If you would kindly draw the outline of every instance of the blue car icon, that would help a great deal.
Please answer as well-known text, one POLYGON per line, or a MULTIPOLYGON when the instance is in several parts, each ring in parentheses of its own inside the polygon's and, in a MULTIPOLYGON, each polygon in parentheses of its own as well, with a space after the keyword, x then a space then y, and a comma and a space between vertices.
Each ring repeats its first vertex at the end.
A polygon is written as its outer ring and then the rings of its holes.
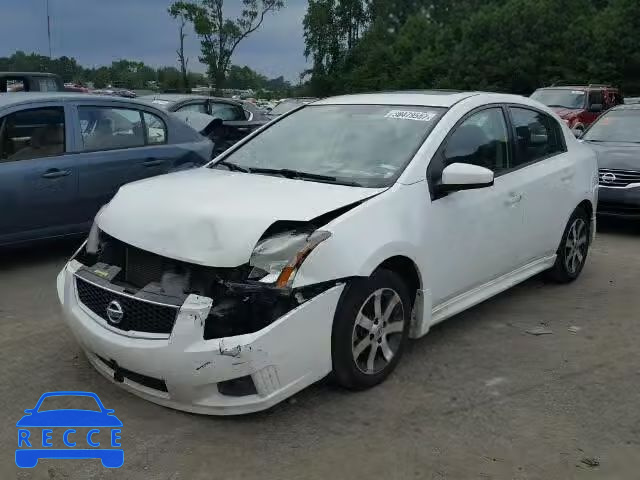
MULTIPOLYGON (((23 468, 31 468, 36 466, 39 459, 100 459, 105 468, 120 468, 124 461, 124 453, 119 442, 122 423, 114 414, 114 410, 105 408, 96 393, 75 391, 48 392, 41 396, 34 408, 25 410, 26 415, 17 422, 18 432, 18 448, 15 452, 16 466, 23 468), (47 409, 42 406, 48 398, 60 402, 60 397, 86 397, 82 400, 89 401, 94 400, 97 405, 96 409, 71 409, 67 408, 47 409), (107 433, 110 440, 109 448, 105 448, 104 437, 107 433), (62 444, 54 445, 59 439, 61 433, 62 444), (85 435, 81 432, 90 428, 85 435), (83 429, 80 433, 77 429, 83 429), (54 440, 54 429, 56 434, 54 440)), ((48 405, 53 402, 48 400, 48 405)))

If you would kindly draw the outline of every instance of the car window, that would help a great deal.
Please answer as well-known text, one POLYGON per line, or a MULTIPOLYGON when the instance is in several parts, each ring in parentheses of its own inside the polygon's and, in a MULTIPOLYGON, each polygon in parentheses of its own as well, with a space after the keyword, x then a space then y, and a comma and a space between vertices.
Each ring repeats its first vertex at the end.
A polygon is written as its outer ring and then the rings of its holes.
POLYGON ((143 113, 147 137, 148 144, 164 144, 167 140, 167 129, 164 121, 159 117, 153 114, 146 112, 143 113))
POLYGON ((454 163, 466 163, 485 167, 497 173, 507 169, 509 165, 508 133, 502 109, 498 108, 489 108, 473 114, 466 119, 457 127, 448 140, 444 153, 445 161, 445 166, 454 163))
POLYGON ((117 149, 144 146, 145 140, 142 125, 141 111, 122 108, 87 106, 81 106, 78 108, 84 151, 117 149))
POLYGON ((562 132, 557 121, 544 113, 533 110, 515 107, 511 107, 510 112, 516 136, 516 157, 512 166, 515 167, 542 159, 547 157, 564 151, 564 146, 562 140, 562 132))
POLYGON ((59 90, 58 84, 54 78, 47 78, 43 77, 37 79, 39 87, 39 91, 46 92, 54 92, 59 90))
POLYGON ((66 409, 72 409, 94 411, 101 411, 99 406, 94 397, 83 395, 58 395, 54 396, 51 396, 44 398, 38 409, 38 412, 66 409))
POLYGON ((192 103, 194 104, 190 104, 183 106, 176 110, 176 111, 183 112, 197 112, 206 114, 207 112, 206 104, 202 103, 192 103))
POLYGON ((234 121, 245 120, 244 110, 237 106, 229 104, 221 103, 212 103, 211 106, 212 110, 211 115, 224 121, 234 121))
POLYGON ((0 120, 0 162, 16 161, 60 155, 65 152, 65 123, 63 107, 49 107, 45 108, 23 110, 9 115, 0 120))
POLYGON ((603 97, 603 92, 600 90, 593 90, 589 92, 589 105, 598 104, 603 105, 604 100, 603 97))
POLYGON ((14 78, 6 78, 6 92, 19 92, 25 91, 29 90, 26 87, 24 78, 14 78))

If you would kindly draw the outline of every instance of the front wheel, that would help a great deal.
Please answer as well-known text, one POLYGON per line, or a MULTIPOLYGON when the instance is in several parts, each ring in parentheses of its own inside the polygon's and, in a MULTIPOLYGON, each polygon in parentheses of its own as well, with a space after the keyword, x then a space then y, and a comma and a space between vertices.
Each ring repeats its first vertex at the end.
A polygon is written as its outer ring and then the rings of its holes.
POLYGON ((558 248, 556 261, 554 265, 546 274, 549 279, 558 283, 568 283, 576 279, 580 274, 586 262, 589 247, 590 227, 590 219, 586 211, 581 208, 577 208, 573 213, 567 225, 559 248, 558 248))
POLYGON ((332 335, 332 351, 333 375, 338 384, 346 388, 358 390, 369 388, 383 381, 395 368, 401 356, 408 336, 411 310, 410 296, 402 279, 392 271, 380 270, 367 279, 356 279, 349 284, 342 296, 335 314, 332 335))

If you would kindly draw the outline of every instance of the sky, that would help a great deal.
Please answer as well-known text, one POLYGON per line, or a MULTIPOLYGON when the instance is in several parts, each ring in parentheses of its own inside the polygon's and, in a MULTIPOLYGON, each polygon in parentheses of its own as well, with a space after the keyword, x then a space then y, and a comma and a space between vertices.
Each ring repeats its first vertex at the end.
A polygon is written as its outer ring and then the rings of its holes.
MULTIPOLYGON (((172 0, 48 0, 51 19, 52 53, 55 58, 64 55, 75 58, 84 67, 107 65, 118 59, 140 60, 151 66, 177 65, 178 25, 166 12, 172 0)), ((304 47, 302 24, 308 0, 286 0, 286 7, 277 13, 268 15, 260 29, 239 44, 231 61, 238 65, 246 65, 271 78, 283 75, 287 79, 296 83, 299 74, 307 67, 303 52, 304 47)), ((48 54, 46 11, 46 0, 0 0, 0 56, 8 56, 18 50, 48 54)), ((189 68, 203 73, 206 69, 197 60, 200 50, 199 40, 190 29, 186 41, 186 54, 190 59, 189 68)), ((225 0, 225 16, 239 13, 242 0, 225 0)))

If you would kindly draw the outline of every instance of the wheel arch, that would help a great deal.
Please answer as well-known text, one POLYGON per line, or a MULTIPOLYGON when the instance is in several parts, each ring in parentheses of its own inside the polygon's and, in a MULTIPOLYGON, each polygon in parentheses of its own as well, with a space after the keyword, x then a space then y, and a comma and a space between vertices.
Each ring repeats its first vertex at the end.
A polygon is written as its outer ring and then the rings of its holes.
POLYGON ((416 338, 425 334, 429 328, 425 329, 425 325, 429 325, 431 313, 431 304, 427 301, 428 307, 425 304, 425 293, 423 279, 419 268, 415 262, 409 257, 402 255, 396 255, 386 259, 375 268, 374 272, 381 269, 392 271, 402 278, 408 288, 411 298, 412 305, 410 333, 410 337, 416 338), (428 314, 425 318, 425 313, 428 314))
POLYGON ((580 202, 576 208, 577 209, 581 209, 585 210, 589 217, 589 219, 591 219, 593 215, 594 209, 593 210, 593 205, 590 200, 586 199, 581 202, 580 202))

